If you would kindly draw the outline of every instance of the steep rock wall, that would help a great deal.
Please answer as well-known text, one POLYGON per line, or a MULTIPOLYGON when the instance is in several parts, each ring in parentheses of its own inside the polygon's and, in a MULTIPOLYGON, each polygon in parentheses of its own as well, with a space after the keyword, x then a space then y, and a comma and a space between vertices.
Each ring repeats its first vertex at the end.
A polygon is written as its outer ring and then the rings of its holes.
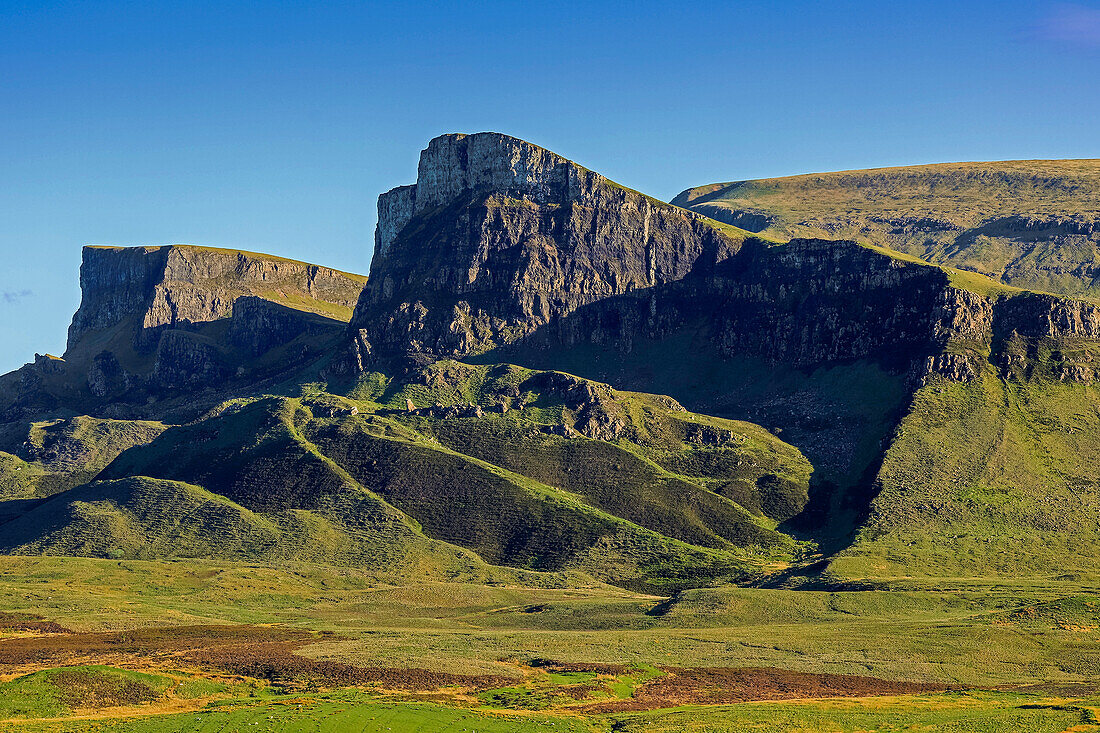
MULTIPOLYGON (((364 289, 352 321, 351 365, 363 369, 380 357, 411 355, 419 359, 469 356, 521 343, 549 349, 586 343, 613 344, 627 350, 639 339, 662 339, 680 328, 705 328, 716 351, 726 356, 749 355, 802 368, 861 359, 876 360, 919 381, 933 371, 958 380, 972 379, 990 358, 1008 375, 1005 340, 1035 340, 1100 339, 1100 309, 1077 301, 1028 294, 982 293, 956 287, 947 271, 845 241, 800 238, 780 247, 624 188, 561 157, 523 141, 493 133, 437 137, 421 155, 417 183, 383 194, 370 284, 364 289)), ((1093 379, 1097 366, 1079 352, 1061 378, 1093 379)))
POLYGON ((363 342, 387 352, 408 351, 442 356, 476 353, 517 339, 592 302, 681 280, 700 265, 712 266, 739 250, 741 238, 725 235, 701 217, 621 187, 595 173, 521 140, 491 133, 438 138, 422 153, 417 184, 383 194, 371 280, 362 295, 351 323, 363 342))
POLYGON ((80 278, 83 299, 70 327, 64 359, 43 357, 0 380, 0 422, 19 420, 60 408, 123 418, 139 416, 159 400, 249 384, 320 357, 338 341, 366 278, 314 265, 258 254, 189 246, 123 248, 89 247, 84 250, 80 278))
MULTIPOLYGON (((362 278, 315 265, 250 253, 188 246, 116 248, 85 247, 81 269, 82 302, 69 329, 70 349, 87 332, 112 326, 130 317, 137 317, 143 330, 153 330, 163 327, 207 322, 230 317, 238 297, 255 296, 276 302, 291 301, 300 309, 325 313, 325 304, 347 309, 355 305, 363 283, 362 278)), ((144 333, 139 345, 149 347, 156 344, 144 333)))

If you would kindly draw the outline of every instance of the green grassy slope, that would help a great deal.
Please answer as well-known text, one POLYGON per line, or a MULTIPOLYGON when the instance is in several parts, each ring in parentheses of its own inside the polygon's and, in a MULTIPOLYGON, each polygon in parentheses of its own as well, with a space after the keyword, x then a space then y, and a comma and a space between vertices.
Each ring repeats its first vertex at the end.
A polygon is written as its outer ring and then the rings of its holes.
POLYGON ((265 557, 281 538, 279 525, 202 488, 184 483, 139 477, 88 483, 53 498, 0 527, 0 539, 7 551, 21 554, 77 555, 99 557, 208 557, 212 555, 242 558, 265 557))
POLYGON ((159 422, 115 420, 77 416, 69 419, 58 419, 32 423, 23 430, 8 430, 0 440, 0 500, 42 497, 76 486, 92 478, 124 450, 150 441, 166 428, 159 422))
POLYGON ((45 670, 22 676, 0 684, 0 719, 19 718, 48 718, 70 714, 77 708, 100 707, 117 707, 147 703, 161 698, 174 680, 163 676, 147 674, 97 665, 45 670))
MULTIPOLYGON (((760 573, 766 563, 789 561, 800 548, 773 526, 805 504, 810 467, 800 453, 756 426, 690 414, 665 397, 619 392, 565 375, 542 374, 512 367, 477 367, 451 362, 433 365, 401 382, 370 374, 344 398, 307 387, 302 398, 274 397, 231 400, 194 423, 169 428, 147 443, 121 453, 94 482, 58 494, 45 504, 9 504, 16 519, 0 525, 0 543, 13 552, 135 557, 213 557, 267 561, 291 559, 346 565, 369 561, 380 567, 407 568, 421 561, 437 575, 485 562, 541 571, 581 570, 602 579, 638 588, 671 590, 760 573), (437 414, 444 406, 486 402, 480 418, 437 414), (615 425, 620 437, 610 441, 587 438, 574 430, 615 425), (419 414, 386 406, 405 404, 410 395, 437 407, 419 414), (514 409, 489 411, 492 402, 515 392, 514 409), (591 396, 596 402, 577 404, 576 394, 591 396)), ((8 475, 21 476, 14 456, 5 464, 8 475)))
POLYGON ((977 381, 963 384, 936 380, 920 390, 889 447, 876 481, 880 492, 872 505, 871 517, 853 545, 831 564, 831 571, 843 577, 927 576, 1100 575, 1100 473, 1100 391, 1096 386, 1039 379, 1025 382, 1001 380, 990 370, 977 381))
POLYGON ((675 204, 775 237, 808 236, 855 239, 892 248, 933 262, 982 273, 1019 287, 1076 295, 1100 295, 1094 263, 1100 246, 1100 160, 1041 160, 980 163, 957 163, 816 174, 706 185, 686 190, 674 199, 675 204))

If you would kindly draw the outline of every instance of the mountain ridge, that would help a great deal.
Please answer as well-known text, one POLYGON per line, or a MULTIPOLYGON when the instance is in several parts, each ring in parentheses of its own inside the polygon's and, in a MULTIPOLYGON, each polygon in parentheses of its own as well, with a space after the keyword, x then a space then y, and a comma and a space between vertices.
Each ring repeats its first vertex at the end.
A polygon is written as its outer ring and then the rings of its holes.
POLYGON ((864 242, 817 238, 769 239, 628 189, 549 151, 503 134, 436 137, 422 153, 417 182, 380 195, 374 257, 369 278, 255 253, 184 246, 85 249, 83 292, 65 359, 42 359, 0 379, 0 545, 10 551, 169 553, 173 543, 230 560, 249 555, 269 562, 305 542, 319 563, 422 561, 431 571, 576 573, 638 590, 666 592, 716 583, 846 583, 862 577, 953 567, 945 552, 979 529, 992 538, 965 551, 1007 573, 1045 571, 1055 559, 1017 540, 1031 531, 1055 548, 1081 538, 1080 571, 1100 566, 1092 525, 1057 518, 1074 501, 1090 512, 1092 453, 1074 448, 1094 425, 1069 409, 1100 405, 1100 306, 1083 300, 1023 290, 864 242), (159 525, 147 506, 176 501, 194 507, 199 524, 159 525), (220 546, 211 529, 223 520, 237 539, 220 546), (919 445, 920 435, 951 436, 943 446, 919 445), (1013 531, 988 534, 989 522, 1008 522, 1013 531), (57 513, 70 518, 56 527, 44 519, 57 513), (1043 485, 1057 501, 1038 501, 1043 485))

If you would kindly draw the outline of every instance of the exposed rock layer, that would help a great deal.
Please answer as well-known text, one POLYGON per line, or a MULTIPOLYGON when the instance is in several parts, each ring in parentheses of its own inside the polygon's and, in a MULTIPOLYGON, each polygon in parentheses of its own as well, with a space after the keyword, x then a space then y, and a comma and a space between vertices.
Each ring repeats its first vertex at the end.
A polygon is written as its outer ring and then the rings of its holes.
POLYGON ((314 265, 258 254, 188 246, 123 248, 85 247, 80 277, 83 299, 70 327, 66 358, 42 357, 0 382, 0 422, 61 409, 74 409, 123 418, 140 416, 146 404, 168 397, 223 387, 233 380, 248 383, 322 355, 339 337, 366 278, 314 265))
MULTIPOLYGON (((955 286, 946 272, 844 241, 800 239, 778 247, 637 193, 536 146, 500 134, 437 137, 421 155, 418 183, 383 194, 372 275, 353 316, 352 365, 363 370, 379 357, 410 354, 419 358, 464 357, 523 342, 549 348, 587 343, 610 344, 629 350, 637 340, 663 339, 679 329, 704 327, 714 348, 724 356, 747 355, 804 367, 862 359, 879 360, 918 378, 934 371, 955 379, 971 379, 990 357, 1007 373, 1006 342, 1100 337, 1100 310, 1086 303, 1030 294, 978 293, 955 286)), ((1060 367, 1060 378, 1092 380, 1096 368, 1083 352, 1076 363, 1060 367)))
POLYGON ((69 330, 70 349, 87 332, 112 326, 135 315, 144 330, 207 322, 229 317, 238 298, 250 295, 277 302, 291 300, 301 309, 324 313, 354 307, 363 283, 361 277, 305 263, 243 252, 186 246, 122 248, 85 247, 80 277, 83 298, 69 330))

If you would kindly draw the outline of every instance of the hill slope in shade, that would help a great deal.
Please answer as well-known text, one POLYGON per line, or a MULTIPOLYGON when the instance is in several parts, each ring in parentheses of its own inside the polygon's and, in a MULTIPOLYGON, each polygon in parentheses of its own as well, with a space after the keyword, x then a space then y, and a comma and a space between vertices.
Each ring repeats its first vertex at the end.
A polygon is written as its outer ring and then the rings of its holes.
POLYGON ((672 203, 750 230, 781 238, 814 236, 838 239, 849 238, 884 246, 933 262, 982 273, 1014 286, 1070 295, 1100 295, 1096 261, 1100 238, 1100 160, 1040 160, 979 163, 957 163, 837 172, 713 184, 688 189, 677 196, 672 203))

